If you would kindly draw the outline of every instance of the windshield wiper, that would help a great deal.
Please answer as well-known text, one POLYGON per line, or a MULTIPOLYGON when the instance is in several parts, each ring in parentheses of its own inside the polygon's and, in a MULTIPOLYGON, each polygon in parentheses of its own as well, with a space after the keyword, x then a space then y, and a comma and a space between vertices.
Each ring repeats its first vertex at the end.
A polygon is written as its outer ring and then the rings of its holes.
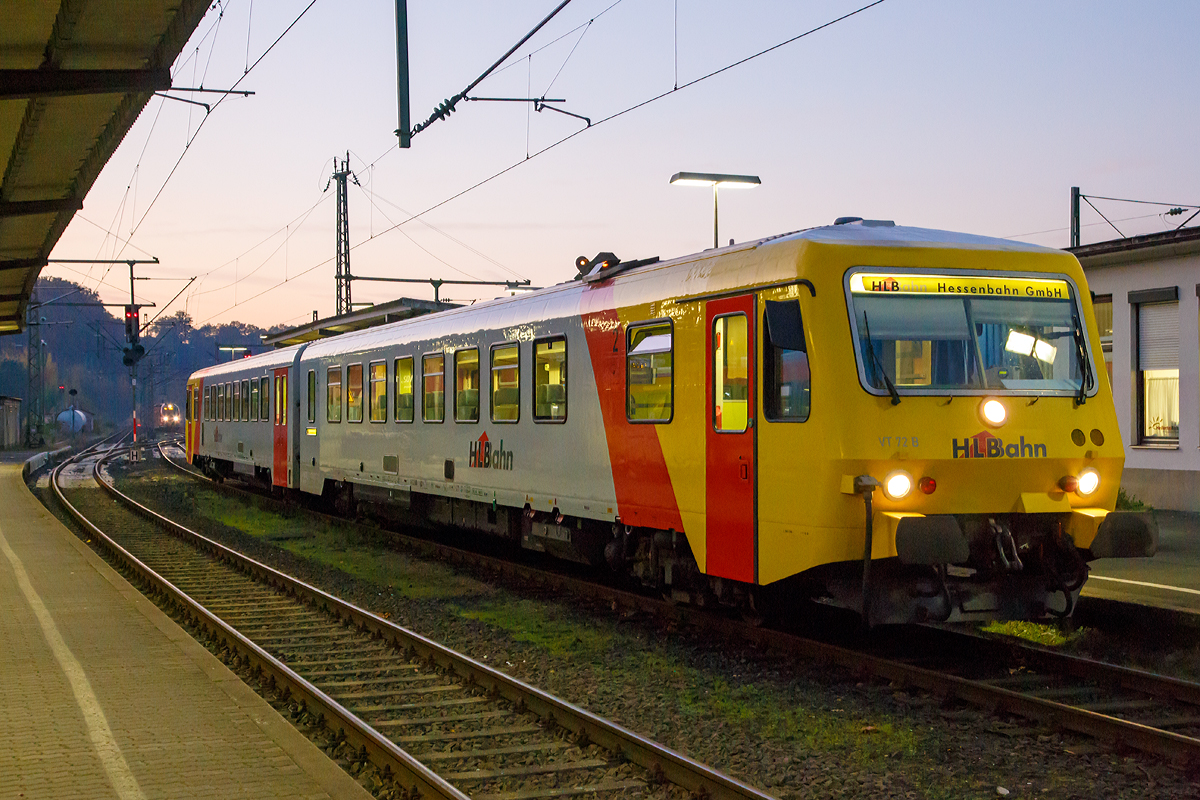
POLYGON ((872 366, 873 372, 882 376, 891 397, 891 405, 898 405, 900 402, 900 397, 898 392, 875 354, 866 311, 864 309, 863 317, 867 343, 867 350, 872 366))
POLYGON ((1073 314, 1072 320, 1073 326, 1073 336, 1077 351, 1077 355, 1080 362, 1081 380, 1079 390, 1076 396, 1076 406, 1084 405, 1087 398, 1087 391, 1094 383, 1094 378, 1084 343, 1084 336, 1082 326, 1078 314, 1073 314))

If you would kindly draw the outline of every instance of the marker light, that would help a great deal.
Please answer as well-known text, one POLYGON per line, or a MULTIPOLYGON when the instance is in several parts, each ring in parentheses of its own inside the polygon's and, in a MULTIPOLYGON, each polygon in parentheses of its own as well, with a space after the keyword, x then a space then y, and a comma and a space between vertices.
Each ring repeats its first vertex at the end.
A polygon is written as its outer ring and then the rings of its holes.
POLYGON ((937 486, 936 480, 929 476, 925 476, 918 480, 918 487, 923 493, 928 495, 933 493, 936 490, 937 486))
POLYGON ((1061 478, 1058 482, 1058 487, 1064 492, 1075 492, 1079 486, 1079 482, 1077 477, 1072 475, 1068 475, 1061 478))
POLYGON ((898 470, 889 474, 885 479, 883 488, 885 493, 890 499, 897 500, 904 498, 910 493, 913 486, 913 481, 911 476, 906 472, 902 470, 898 470))
POLYGON ((1076 492, 1081 496, 1086 496, 1092 494, 1098 487, 1100 481, 1100 477, 1097 471, 1092 468, 1087 468, 1079 473, 1077 480, 1077 487, 1076 492))
POLYGON ((1006 421, 1007 415, 1007 411, 1005 407, 999 400, 993 399, 987 399, 982 404, 980 408, 980 414, 986 424, 996 427, 1002 425, 1006 421))

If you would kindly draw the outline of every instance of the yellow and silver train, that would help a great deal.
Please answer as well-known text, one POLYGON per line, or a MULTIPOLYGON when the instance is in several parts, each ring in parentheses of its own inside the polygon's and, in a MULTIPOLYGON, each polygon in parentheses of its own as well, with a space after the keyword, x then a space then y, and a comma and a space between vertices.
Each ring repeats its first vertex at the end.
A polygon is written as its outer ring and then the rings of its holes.
POLYGON ((187 415, 189 457, 214 474, 258 480, 284 491, 321 495, 341 509, 364 509, 484 531, 531 549, 604 565, 691 602, 762 607, 809 597, 858 611, 873 624, 1070 614, 1092 558, 1151 556, 1158 541, 1152 518, 1113 510, 1124 456, 1084 275, 1071 254, 1027 244, 856 219, 670 260, 620 261, 610 254, 577 261, 578 278, 548 289, 321 340, 202 370, 190 378, 187 415))

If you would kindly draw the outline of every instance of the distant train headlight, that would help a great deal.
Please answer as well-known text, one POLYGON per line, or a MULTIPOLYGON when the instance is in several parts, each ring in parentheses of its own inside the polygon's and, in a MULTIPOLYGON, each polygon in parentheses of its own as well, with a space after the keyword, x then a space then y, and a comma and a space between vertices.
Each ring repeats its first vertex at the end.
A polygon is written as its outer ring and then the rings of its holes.
POLYGON ((1097 471, 1092 468, 1086 468, 1077 475, 1077 485, 1076 492, 1081 496, 1086 496, 1091 494, 1096 491, 1100 482, 1100 477, 1097 471))
POLYGON ((1007 411, 1004 405, 998 399, 985 399, 980 407, 980 415, 985 423, 991 426, 996 427, 1003 425, 1007 417, 1007 411))
POLYGON ((173 418, 173 421, 177 423, 178 422, 180 422, 180 418, 181 419, 179 415, 175 415, 173 418))
POLYGON ((910 474, 902 470, 896 470, 888 475, 885 479, 883 488, 887 497, 894 500, 898 500, 904 498, 911 492, 913 485, 913 480, 910 474))

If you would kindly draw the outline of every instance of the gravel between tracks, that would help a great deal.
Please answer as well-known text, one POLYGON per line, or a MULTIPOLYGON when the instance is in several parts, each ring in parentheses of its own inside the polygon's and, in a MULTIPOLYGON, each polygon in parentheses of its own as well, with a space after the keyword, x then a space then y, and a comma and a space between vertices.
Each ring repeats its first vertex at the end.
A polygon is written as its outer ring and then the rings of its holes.
POLYGON ((608 610, 481 580, 448 567, 409 556, 363 536, 316 523, 303 515, 282 517, 215 494, 184 477, 164 474, 150 463, 133 471, 115 468, 122 489, 164 514, 251 556, 654 739, 782 798, 1157 798, 1200 797, 1192 775, 1146 755, 1117 753, 1086 739, 938 701, 874 681, 859 681, 821 666, 791 663, 774 655, 708 641, 692 630, 667 628, 652 620, 623 618, 608 610))

